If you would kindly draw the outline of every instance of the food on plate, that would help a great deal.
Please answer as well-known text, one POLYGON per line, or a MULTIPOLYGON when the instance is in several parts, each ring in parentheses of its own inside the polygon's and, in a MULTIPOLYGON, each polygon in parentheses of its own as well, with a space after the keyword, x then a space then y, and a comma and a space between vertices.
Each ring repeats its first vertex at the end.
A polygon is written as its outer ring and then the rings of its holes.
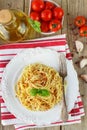
POLYGON ((86 21, 86 18, 83 16, 77 16, 75 19, 75 24, 77 27, 81 27, 81 26, 85 25, 86 21))
POLYGON ((55 2, 51 2, 47 0, 39 0, 41 1, 37 0, 33 0, 31 1, 30 16, 31 20, 38 21, 40 25, 40 26, 37 27, 40 29, 36 30, 36 29, 34 25, 32 25, 32 23, 31 22, 32 27, 34 27, 35 30, 41 32, 43 33, 44 31, 47 35, 47 33, 55 32, 62 28, 62 25, 64 13, 63 9, 56 4, 55 2), (56 29, 52 29, 51 27, 51 30, 49 25, 54 19, 60 21, 61 26, 58 28, 56 26, 56 29), (46 29, 44 25, 45 30, 44 28, 43 30, 43 23, 47 24, 46 25, 46 29), (48 29, 47 27, 48 24, 48 29))
POLYGON ((87 37, 87 26, 85 25, 81 27, 79 31, 80 35, 80 36, 85 37, 87 37))
POLYGON ((35 64, 31 64, 25 67, 24 68, 15 86, 15 90, 17 98, 19 99, 23 106, 24 106, 28 109, 34 111, 45 111, 50 109, 55 106, 55 105, 61 101, 62 97, 62 78, 56 70, 51 67, 47 66, 43 64, 37 63, 33 63, 35 64))
POLYGON ((55 19, 54 19, 50 22, 49 26, 50 30, 54 32, 59 31, 57 30, 61 29, 62 26, 60 21, 55 19))

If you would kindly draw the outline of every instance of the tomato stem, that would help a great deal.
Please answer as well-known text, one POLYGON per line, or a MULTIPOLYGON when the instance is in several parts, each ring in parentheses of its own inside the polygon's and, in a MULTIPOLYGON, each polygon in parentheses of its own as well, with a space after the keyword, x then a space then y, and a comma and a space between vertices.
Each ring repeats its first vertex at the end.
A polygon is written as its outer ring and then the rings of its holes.
POLYGON ((84 31, 84 34, 87 34, 87 31, 84 31))
POLYGON ((57 27, 57 24, 52 24, 52 27, 55 28, 57 27))
POLYGON ((79 25, 81 22, 82 24, 82 20, 78 20, 79 25))

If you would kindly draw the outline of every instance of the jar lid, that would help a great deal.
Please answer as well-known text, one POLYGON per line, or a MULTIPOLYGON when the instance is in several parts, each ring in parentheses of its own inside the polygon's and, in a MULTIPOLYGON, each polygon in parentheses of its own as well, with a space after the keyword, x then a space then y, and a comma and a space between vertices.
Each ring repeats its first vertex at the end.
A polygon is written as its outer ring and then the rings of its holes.
POLYGON ((2 24, 6 24, 10 22, 12 18, 12 15, 10 11, 11 10, 5 9, 1 10, 0 11, 0 23, 2 24))

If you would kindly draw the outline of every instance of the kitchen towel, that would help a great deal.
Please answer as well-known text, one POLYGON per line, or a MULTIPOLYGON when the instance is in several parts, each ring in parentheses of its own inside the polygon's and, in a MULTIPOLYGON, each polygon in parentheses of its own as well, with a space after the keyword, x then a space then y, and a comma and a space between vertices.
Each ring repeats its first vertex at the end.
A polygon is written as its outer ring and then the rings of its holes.
MULTIPOLYGON (((58 52, 60 52, 64 54, 69 61, 73 60, 72 59, 71 54, 66 40, 66 36, 64 33, 63 35, 59 35, 43 38, 32 40, 26 43, 18 43, 2 45, 0 47, 0 81, 2 78, 2 76, 4 69, 9 62, 12 58, 23 50, 27 48, 43 47, 53 49, 58 52)), ((53 122, 50 124, 43 125, 39 126, 36 124, 26 124, 18 119, 12 114, 10 113, 6 107, 5 103, 2 97, 2 93, 0 89, 0 95, 1 111, 1 119, 2 125, 10 125, 14 124, 16 130, 21 130, 29 128, 46 127, 61 125, 72 124, 76 123, 80 123, 81 121, 81 116, 83 116, 85 115, 83 105, 80 94, 78 91, 77 99, 75 103, 74 108, 70 111, 69 116, 69 120, 67 122, 63 123, 62 120, 54 122, 53 122)))

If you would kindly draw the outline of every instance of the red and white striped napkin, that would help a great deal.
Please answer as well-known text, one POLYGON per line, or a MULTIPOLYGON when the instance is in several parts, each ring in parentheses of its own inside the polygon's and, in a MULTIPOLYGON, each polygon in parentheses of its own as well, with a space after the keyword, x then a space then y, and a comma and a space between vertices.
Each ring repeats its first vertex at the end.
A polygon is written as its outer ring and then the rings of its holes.
MULTIPOLYGON (((57 51, 65 54, 67 59, 71 61, 72 59, 69 48, 68 49, 68 45, 66 40, 66 36, 65 34, 63 35, 58 35, 50 37, 38 39, 29 41, 30 42, 24 43, 18 43, 3 45, 0 46, 0 82, 2 78, 2 76, 4 69, 9 61, 18 53, 20 53, 20 51, 26 48, 27 48, 44 47, 53 49, 57 51)), ((81 116, 83 116, 85 115, 83 105, 80 94, 79 93, 78 91, 77 100, 75 103, 74 108, 70 111, 69 116, 69 118, 67 122, 65 123, 62 122, 62 120, 54 122, 51 123, 51 124, 39 126, 36 124, 26 124, 18 119, 12 114, 7 110, 5 103, 2 97, 2 93, 0 89, 0 95, 1 111, 1 119, 2 125, 10 125, 14 124, 16 130, 21 130, 29 128, 46 127, 61 125, 65 125, 69 124, 80 123, 81 121, 81 116)))

